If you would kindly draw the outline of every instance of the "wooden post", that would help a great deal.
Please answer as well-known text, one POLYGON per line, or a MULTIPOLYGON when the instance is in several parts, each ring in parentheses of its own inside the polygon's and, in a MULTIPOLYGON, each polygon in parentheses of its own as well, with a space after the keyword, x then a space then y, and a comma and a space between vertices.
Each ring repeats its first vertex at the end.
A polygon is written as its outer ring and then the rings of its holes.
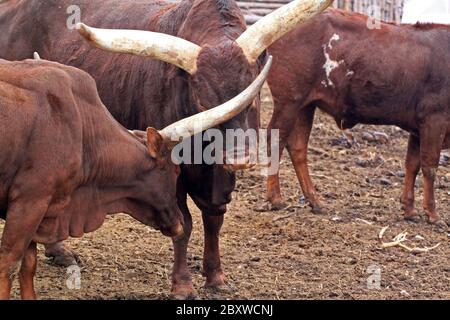
POLYGON ((344 5, 345 10, 351 10, 351 5, 350 0, 345 0, 344 5))

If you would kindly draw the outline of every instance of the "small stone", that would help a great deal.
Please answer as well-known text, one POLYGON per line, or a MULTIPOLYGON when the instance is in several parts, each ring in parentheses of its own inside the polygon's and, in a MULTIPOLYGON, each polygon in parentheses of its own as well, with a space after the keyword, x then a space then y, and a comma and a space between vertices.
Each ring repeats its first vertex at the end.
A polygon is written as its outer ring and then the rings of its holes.
POLYGON ((394 257, 390 256, 385 259, 387 262, 395 262, 396 260, 394 257))
POLYGON ((410 296, 410 294, 405 290, 401 290, 400 295, 406 296, 410 296))
POLYGON ((362 135, 362 139, 370 143, 374 143, 385 144, 389 142, 389 137, 386 133, 382 132, 371 132, 373 133, 368 132, 364 132, 362 135))
POLYGON ((442 153, 440 159, 440 163, 438 163, 442 166, 448 165, 450 161, 450 155, 446 153, 442 153))
POLYGON ((402 274, 398 276, 398 280, 403 281, 409 280, 408 279, 408 277, 406 275, 402 274))
POLYGON ((361 139, 365 141, 370 142, 371 142, 375 141, 375 137, 370 133, 368 132, 363 132, 361 139))
POLYGON ((325 197, 329 199, 337 199, 337 195, 334 194, 330 192, 326 192, 324 193, 324 197, 325 197))
POLYGON ((363 159, 359 158, 361 159, 357 159, 356 162, 357 165, 364 168, 367 167, 368 167, 369 164, 367 160, 363 159))
POLYGON ((371 167, 373 168, 378 167, 385 163, 385 161, 382 157, 378 156, 373 157, 375 158, 359 158, 356 160, 356 164, 361 167, 368 168, 366 167, 371 167))
POLYGON ((385 178, 381 178, 380 180, 379 178, 379 183, 382 185, 387 186, 391 186, 392 184, 393 183, 389 180, 385 178))
POLYGON ((385 144, 389 142, 389 137, 386 133, 382 132, 373 132, 373 136, 375 137, 376 141, 382 144, 385 144))
POLYGON ((405 176, 405 172, 403 171, 397 171, 396 173, 395 171, 395 176, 396 176, 400 178, 404 178, 405 176))
POLYGON ((338 293, 334 292, 330 292, 328 296, 331 298, 336 297, 340 296, 339 295, 338 293))

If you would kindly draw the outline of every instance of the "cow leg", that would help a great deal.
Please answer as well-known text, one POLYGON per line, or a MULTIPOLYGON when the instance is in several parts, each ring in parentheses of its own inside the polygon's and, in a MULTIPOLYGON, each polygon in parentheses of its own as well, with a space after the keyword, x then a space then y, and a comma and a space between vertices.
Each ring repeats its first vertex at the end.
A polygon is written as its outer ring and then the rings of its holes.
MULTIPOLYGON (((4 300, 10 298, 10 294, 12 282, 19 268, 20 262, 24 259, 27 265, 24 270, 28 270, 28 279, 31 275, 28 268, 31 259, 27 254, 31 254, 30 245, 33 237, 48 207, 47 201, 40 202, 29 199, 26 201, 15 200, 9 207, 0 247, 0 299, 4 300)), ((30 294, 29 287, 25 287, 26 297, 32 298, 30 294)), ((24 285, 29 285, 29 282, 24 285)))
POLYGON ((22 260, 21 268, 19 274, 20 288, 21 296, 22 300, 35 300, 36 298, 33 281, 36 272, 37 264, 37 247, 35 242, 31 242, 22 260))
POLYGON ((414 206, 415 199, 414 195, 415 183, 417 175, 420 169, 420 142, 419 138, 411 135, 409 137, 408 147, 405 165, 406 170, 405 177, 404 187, 403 192, 401 198, 402 208, 404 211, 404 218, 408 220, 416 220, 419 216, 414 206))
POLYGON ((204 246, 203 269, 203 274, 206 278, 205 287, 218 287, 224 284, 224 274, 221 268, 220 253, 219 243, 220 231, 224 221, 224 216, 222 215, 216 216, 210 215, 206 212, 202 212, 202 215, 204 227, 204 246))
POLYGON ((314 105, 307 108, 304 108, 298 116, 295 126, 289 136, 287 142, 287 148, 303 192, 306 199, 311 206, 314 213, 322 213, 323 211, 314 186, 309 173, 307 161, 307 156, 308 144, 314 118, 315 109, 314 105))
POLYGON ((79 258, 77 254, 69 247, 62 241, 52 244, 45 244, 45 256, 53 259, 53 264, 64 267, 68 267, 72 265, 77 265, 79 258))
POLYGON ((436 211, 435 197, 434 192, 434 183, 439 162, 441 152, 446 133, 446 127, 440 124, 438 119, 433 119, 433 121, 428 121, 423 127, 420 133, 420 150, 421 166, 424 179, 424 198, 423 207, 430 223, 440 225, 446 226, 445 222, 442 221, 439 215, 436 211))
MULTIPOLYGON (((289 105, 282 106, 274 97, 275 107, 273 115, 268 127, 268 145, 270 149, 272 144, 272 136, 271 134, 272 130, 279 130, 278 157, 279 161, 281 160, 283 152, 287 145, 287 141, 290 134, 294 129, 297 118, 295 116, 298 112, 298 104, 294 103, 289 105), (285 115, 289 115, 288 119, 285 115), (283 110, 281 112, 277 110, 283 110)), ((269 175, 267 181, 267 199, 272 205, 272 209, 280 209, 285 206, 281 192, 279 178, 279 165, 276 172, 276 173, 269 175)))
MULTIPOLYGON (((266 198, 271 204, 273 209, 275 210, 283 208, 285 206, 281 192, 279 177, 279 163, 277 169, 274 174, 268 176, 267 183, 267 194, 266 198)), ((279 146, 279 155, 278 159, 282 160, 281 159, 282 155, 287 143, 285 140, 280 139, 279 146)), ((268 131, 269 136, 268 141, 268 146, 270 146, 270 128, 268 131)), ((276 164, 271 164, 274 165, 276 164)))
POLYGON ((184 217, 184 237, 173 239, 174 253, 174 265, 172 275, 172 287, 171 294, 172 298, 182 300, 192 298, 196 295, 196 293, 192 283, 192 279, 187 264, 187 251, 192 229, 192 217, 187 206, 187 199, 185 193, 178 202, 179 207, 184 217))
MULTIPOLYGON (((279 172, 278 170, 275 174, 271 175, 268 176, 267 185, 267 197, 266 195, 267 200, 271 203, 271 206, 272 210, 277 210, 281 209, 286 206, 285 205, 283 198, 281 194, 281 190, 279 180, 279 172)), ((283 152, 281 150, 280 154, 283 152)), ((285 148, 281 149, 282 150, 285 148)))

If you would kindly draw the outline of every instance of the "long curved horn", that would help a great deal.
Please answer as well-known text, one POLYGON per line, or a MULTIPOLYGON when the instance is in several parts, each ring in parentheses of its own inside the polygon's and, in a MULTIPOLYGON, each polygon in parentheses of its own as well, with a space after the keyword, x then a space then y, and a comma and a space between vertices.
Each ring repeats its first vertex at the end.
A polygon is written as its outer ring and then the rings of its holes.
POLYGON ((174 141, 179 142, 180 138, 185 139, 206 130, 217 126, 231 119, 236 116, 248 107, 252 102, 260 91, 269 73, 272 62, 272 57, 270 56, 265 66, 258 77, 254 81, 254 82, 236 97, 221 105, 187 118, 181 120, 159 131, 160 134, 165 141, 174 141))
POLYGON ((296 0, 287 4, 261 19, 249 28, 236 40, 237 44, 241 47, 249 63, 255 62, 263 51, 299 24, 306 21, 315 15, 323 11, 334 2, 331 0, 296 0))
POLYGON ((197 69, 197 58, 201 48, 195 44, 184 39, 166 34, 147 31, 131 30, 118 30, 93 28, 79 22, 76 27, 79 32, 84 38, 95 46, 99 48, 107 51, 145 56, 163 61, 174 65, 186 71, 191 74, 195 73, 197 69))

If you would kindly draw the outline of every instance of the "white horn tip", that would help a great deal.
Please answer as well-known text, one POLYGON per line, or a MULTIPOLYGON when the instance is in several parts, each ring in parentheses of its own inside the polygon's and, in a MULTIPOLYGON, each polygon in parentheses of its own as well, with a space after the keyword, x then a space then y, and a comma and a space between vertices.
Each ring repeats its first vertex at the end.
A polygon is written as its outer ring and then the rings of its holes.
POLYGON ((34 52, 33 56, 34 60, 41 60, 41 59, 38 53, 36 52, 34 52))
POLYGON ((264 66, 262 73, 267 73, 268 75, 268 71, 269 72, 273 62, 273 56, 271 55, 269 55, 267 59, 266 64, 264 66))

